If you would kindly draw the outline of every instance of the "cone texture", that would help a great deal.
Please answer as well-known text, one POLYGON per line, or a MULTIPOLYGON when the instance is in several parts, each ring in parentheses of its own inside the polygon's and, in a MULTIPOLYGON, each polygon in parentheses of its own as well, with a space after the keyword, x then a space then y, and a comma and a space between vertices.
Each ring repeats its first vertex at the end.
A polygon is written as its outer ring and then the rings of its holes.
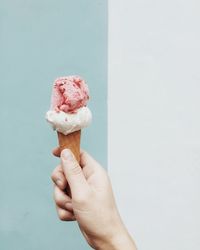
POLYGON ((65 135, 59 132, 57 132, 58 136, 58 140, 60 149, 60 153, 63 149, 65 149, 67 148, 71 150, 75 157, 79 164, 80 162, 80 144, 81 134, 81 130, 77 131, 76 131, 67 135, 65 135))

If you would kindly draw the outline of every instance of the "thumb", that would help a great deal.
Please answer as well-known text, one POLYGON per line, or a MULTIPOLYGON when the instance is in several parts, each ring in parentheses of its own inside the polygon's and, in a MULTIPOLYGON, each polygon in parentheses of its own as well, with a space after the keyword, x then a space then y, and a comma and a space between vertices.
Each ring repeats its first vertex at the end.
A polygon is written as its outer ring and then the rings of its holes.
POLYGON ((68 149, 64 149, 61 153, 61 165, 63 169, 63 171, 70 187, 72 195, 72 197, 74 196, 81 195, 81 193, 85 193, 89 188, 88 184, 81 168, 71 151, 68 149))

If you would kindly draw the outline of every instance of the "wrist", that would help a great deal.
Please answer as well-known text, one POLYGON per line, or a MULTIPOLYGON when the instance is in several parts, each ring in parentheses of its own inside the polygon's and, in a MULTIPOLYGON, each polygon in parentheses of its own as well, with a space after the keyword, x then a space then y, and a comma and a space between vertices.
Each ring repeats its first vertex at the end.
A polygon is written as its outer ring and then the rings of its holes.
POLYGON ((113 233, 107 237, 106 237, 101 241, 97 243, 95 249, 98 250, 120 250, 124 249, 129 250, 136 250, 136 248, 135 244, 133 240, 126 229, 123 224, 119 226, 121 227, 115 228, 113 229, 113 233))

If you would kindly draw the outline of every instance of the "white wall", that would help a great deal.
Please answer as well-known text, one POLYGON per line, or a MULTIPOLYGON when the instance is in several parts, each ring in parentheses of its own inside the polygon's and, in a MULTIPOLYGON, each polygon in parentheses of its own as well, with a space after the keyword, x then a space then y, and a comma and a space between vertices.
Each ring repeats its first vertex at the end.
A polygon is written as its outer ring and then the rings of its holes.
POLYGON ((127 226, 134 237, 139 248, 145 250, 200 250, 200 113, 200 2, 193 0, 170 0, 166 1, 150 0, 109 0, 109 170, 120 211, 127 226))

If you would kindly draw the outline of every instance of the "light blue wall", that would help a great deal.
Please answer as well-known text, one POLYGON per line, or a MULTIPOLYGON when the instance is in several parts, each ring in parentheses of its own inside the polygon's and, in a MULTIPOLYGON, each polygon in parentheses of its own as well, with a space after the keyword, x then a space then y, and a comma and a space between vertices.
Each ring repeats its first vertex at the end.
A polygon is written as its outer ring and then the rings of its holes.
POLYGON ((93 113, 93 124, 83 132, 82 147, 87 150, 105 166, 107 162, 107 111, 106 107, 107 91, 107 0, 58 0, 0 0, 0 126, 1 130, 0 143, 0 250, 56 250, 83 250, 89 248, 82 238, 75 223, 61 223, 57 218, 52 199, 52 186, 50 178, 50 174, 58 162, 51 154, 51 150, 57 145, 56 135, 44 120, 44 116, 49 107, 52 82, 57 76, 72 74, 79 74, 85 78, 90 88, 92 97, 89 105, 93 113))

